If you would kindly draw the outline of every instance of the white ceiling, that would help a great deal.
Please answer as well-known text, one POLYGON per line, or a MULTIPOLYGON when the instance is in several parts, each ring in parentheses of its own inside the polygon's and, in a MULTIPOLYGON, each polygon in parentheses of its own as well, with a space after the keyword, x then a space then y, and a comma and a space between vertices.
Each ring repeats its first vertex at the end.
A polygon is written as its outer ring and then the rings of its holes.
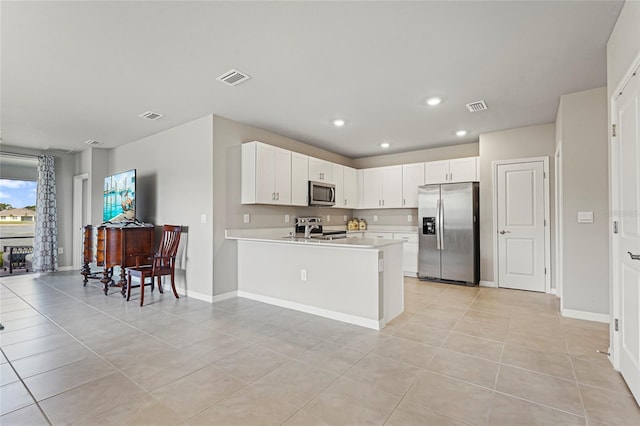
POLYGON ((88 139, 102 140, 104 148, 116 147, 211 113, 249 124, 354 158, 476 141, 480 133, 555 121, 560 95, 606 85, 606 43, 622 6, 622 1, 501 1, 261 2, 1 2, 1 128, 3 144, 27 147, 84 150, 88 139), (233 88, 214 79, 234 67, 253 78, 233 88), (470 114, 464 104, 484 99, 490 110, 470 114), (137 116, 147 110, 164 114, 164 118, 152 122, 137 116), (423 102, 430 95, 442 96, 444 103, 434 109, 423 102), (331 123, 334 118, 345 118, 347 125, 336 129, 331 123), (463 139, 454 135, 458 128, 470 131, 463 139), (378 145, 387 140, 392 146, 384 152, 378 145))

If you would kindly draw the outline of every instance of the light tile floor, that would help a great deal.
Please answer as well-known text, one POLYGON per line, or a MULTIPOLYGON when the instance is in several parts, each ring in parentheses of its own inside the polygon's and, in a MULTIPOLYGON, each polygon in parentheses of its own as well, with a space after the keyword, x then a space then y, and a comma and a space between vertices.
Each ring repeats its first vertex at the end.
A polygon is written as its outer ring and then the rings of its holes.
POLYGON ((596 350, 608 348, 608 327, 604 324, 564 318, 558 315, 558 299, 550 295, 491 288, 471 288, 405 279, 405 314, 379 332, 239 298, 212 304, 184 297, 176 301, 170 292, 146 297, 146 306, 139 308, 137 301, 126 302, 115 289, 106 298, 95 281, 84 287, 77 272, 0 278, 0 321, 7 327, 1 333, 1 424, 166 425, 180 424, 197 425, 462 425, 585 424, 640 425, 640 410, 620 376, 596 350))

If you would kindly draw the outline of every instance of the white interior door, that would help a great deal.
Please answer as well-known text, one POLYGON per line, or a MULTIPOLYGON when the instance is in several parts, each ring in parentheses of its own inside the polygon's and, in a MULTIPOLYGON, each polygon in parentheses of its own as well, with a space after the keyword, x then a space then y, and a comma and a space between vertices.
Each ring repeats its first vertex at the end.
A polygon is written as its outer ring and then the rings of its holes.
POLYGON ((533 161, 519 163, 497 164, 497 205, 498 259, 498 287, 544 292, 546 287, 545 272, 545 205, 544 182, 544 161, 533 161))
POLYGON ((618 282, 614 282, 614 292, 617 292, 619 303, 618 327, 619 331, 618 349, 620 365, 620 371, 637 401, 640 401, 640 231, 640 170, 640 87, 639 78, 635 73, 616 101, 616 119, 618 150, 618 188, 619 199, 618 258, 613 267, 618 269, 618 282))

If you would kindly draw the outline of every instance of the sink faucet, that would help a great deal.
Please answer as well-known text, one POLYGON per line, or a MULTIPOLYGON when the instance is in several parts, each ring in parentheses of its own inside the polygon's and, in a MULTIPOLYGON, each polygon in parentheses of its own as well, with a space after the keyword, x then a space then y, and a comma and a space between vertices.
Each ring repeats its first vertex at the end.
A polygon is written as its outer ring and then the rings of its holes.
POLYGON ((305 233, 304 238, 310 238, 311 236, 310 234, 312 230, 316 229, 320 226, 316 224, 311 224, 307 223, 306 225, 305 223, 305 233))
POLYGON ((320 228, 321 218, 311 217, 301 217, 296 219, 296 227, 304 226, 304 238, 307 239, 311 238, 311 232, 315 229, 320 228))

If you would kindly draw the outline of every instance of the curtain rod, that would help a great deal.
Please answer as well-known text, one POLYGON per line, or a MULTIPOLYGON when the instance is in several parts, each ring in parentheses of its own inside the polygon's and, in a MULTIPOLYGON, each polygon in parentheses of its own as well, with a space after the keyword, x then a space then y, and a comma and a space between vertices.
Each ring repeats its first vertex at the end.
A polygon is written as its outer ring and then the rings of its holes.
POLYGON ((21 158, 38 159, 39 156, 37 155, 14 153, 4 151, 0 151, 0 156, 4 156, 17 158, 21 158))

